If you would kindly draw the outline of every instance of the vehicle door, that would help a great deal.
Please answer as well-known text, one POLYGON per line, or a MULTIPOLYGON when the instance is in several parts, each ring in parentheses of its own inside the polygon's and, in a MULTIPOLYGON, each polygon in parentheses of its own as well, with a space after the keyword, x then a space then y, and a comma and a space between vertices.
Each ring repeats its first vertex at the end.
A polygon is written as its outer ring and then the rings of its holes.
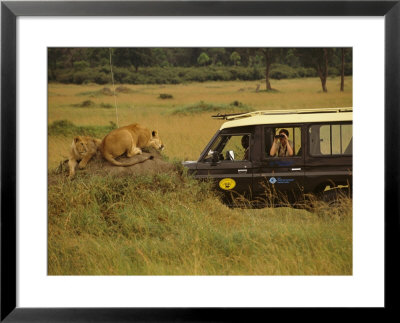
POLYGON ((218 190, 247 198, 251 198, 253 168, 251 159, 252 153, 253 134, 248 127, 234 130, 226 129, 221 132, 204 152, 197 164, 196 178, 212 178, 218 190))
POLYGON ((260 128, 262 139, 261 159, 254 171, 253 177, 254 188, 254 193, 269 200, 291 202, 297 199, 302 193, 304 182, 304 151, 303 147, 304 141, 304 130, 302 125, 291 125, 287 125, 265 126, 260 128), (275 140, 281 140, 275 138, 283 129, 286 129, 289 134, 288 136, 289 142, 293 151, 293 155, 289 156, 278 156, 278 153, 271 157, 271 148, 275 140))

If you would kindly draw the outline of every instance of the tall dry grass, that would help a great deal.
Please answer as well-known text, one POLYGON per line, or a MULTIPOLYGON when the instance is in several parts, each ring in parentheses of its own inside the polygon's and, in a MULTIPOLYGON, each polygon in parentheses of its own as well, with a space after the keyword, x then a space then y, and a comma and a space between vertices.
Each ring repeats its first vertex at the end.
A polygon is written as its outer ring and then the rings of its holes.
POLYGON ((172 173, 160 175, 129 178, 81 177, 72 182, 62 177, 49 188, 48 271, 49 275, 352 275, 352 222, 351 201, 347 199, 337 212, 328 212, 321 206, 312 213, 300 209, 295 212, 291 208, 231 209, 221 203, 208 183, 199 183, 183 174, 172 173))

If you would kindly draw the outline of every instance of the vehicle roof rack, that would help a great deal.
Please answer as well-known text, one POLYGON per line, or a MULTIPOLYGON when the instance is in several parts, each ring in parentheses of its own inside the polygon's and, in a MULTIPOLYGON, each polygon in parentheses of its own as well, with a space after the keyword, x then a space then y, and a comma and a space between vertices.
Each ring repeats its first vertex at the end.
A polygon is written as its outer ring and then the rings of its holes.
POLYGON ((222 114, 218 113, 218 114, 211 117, 215 119, 232 120, 255 116, 270 115, 281 115, 300 114, 304 114, 327 113, 335 113, 352 112, 354 108, 350 107, 346 107, 345 108, 341 108, 307 109, 299 109, 277 110, 265 110, 249 112, 242 113, 228 114, 222 114))

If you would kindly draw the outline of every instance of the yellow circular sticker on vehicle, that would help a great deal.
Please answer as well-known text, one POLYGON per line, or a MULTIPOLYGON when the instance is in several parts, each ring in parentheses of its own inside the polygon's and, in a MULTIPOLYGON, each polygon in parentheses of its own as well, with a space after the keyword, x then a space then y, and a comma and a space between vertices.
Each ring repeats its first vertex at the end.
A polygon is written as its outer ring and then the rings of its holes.
POLYGON ((230 178, 223 178, 219 183, 219 187, 224 190, 229 190, 233 189, 236 185, 236 181, 230 178))

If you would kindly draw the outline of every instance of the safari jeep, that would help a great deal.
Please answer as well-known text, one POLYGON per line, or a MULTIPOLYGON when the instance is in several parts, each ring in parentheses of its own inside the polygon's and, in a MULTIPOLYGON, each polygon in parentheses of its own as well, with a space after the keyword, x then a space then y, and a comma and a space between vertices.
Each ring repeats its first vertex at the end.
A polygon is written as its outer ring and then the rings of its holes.
POLYGON ((198 161, 187 161, 182 164, 188 168, 188 172, 198 179, 212 179, 217 189, 223 192, 228 201, 234 196, 242 197, 250 201, 264 198, 268 195, 277 199, 283 196, 290 204, 311 193, 315 196, 329 198, 341 191, 351 195, 352 171, 352 108, 329 108, 327 109, 277 110, 259 111, 241 114, 219 115, 212 117, 227 120, 216 133, 200 155, 198 161), (286 145, 278 143, 285 133, 291 150, 286 145), (277 152, 277 148, 286 147, 286 152, 277 152))

